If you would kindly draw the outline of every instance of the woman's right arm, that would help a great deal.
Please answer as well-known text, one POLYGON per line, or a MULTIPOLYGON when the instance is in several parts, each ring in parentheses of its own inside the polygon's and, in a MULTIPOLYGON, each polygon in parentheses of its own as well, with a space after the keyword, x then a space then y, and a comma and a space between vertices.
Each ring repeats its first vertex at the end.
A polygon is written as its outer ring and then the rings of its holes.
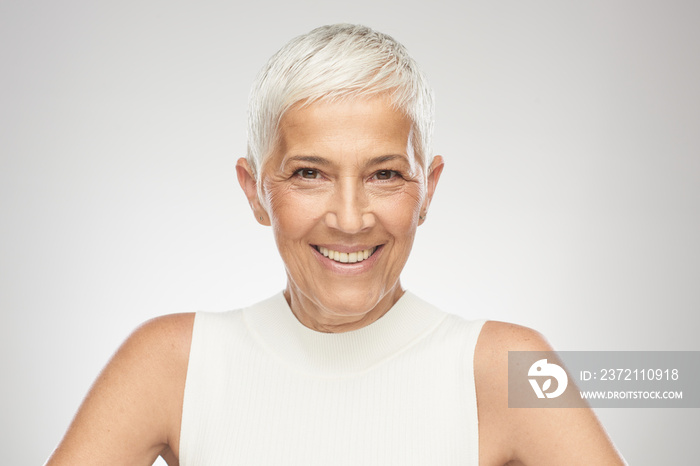
POLYGON ((84 400, 64 437, 47 462, 47 466, 72 465, 151 465, 162 452, 170 464, 175 464, 179 445, 179 435, 184 389, 194 318, 194 314, 176 314, 157 318, 147 322, 137 329, 122 345, 98 377, 84 400))

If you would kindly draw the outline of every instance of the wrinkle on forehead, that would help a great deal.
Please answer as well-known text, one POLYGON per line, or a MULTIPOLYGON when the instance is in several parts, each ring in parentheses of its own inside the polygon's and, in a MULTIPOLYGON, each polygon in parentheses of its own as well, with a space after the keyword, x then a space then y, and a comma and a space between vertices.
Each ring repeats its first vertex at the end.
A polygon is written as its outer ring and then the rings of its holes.
POLYGON ((281 170, 291 157, 307 157, 309 162, 315 162, 310 158, 319 157, 314 161, 320 164, 335 162, 337 164, 353 161, 357 167, 372 163, 367 160, 400 155, 406 158, 412 172, 416 172, 421 165, 416 156, 414 148, 414 130, 412 122, 404 113, 393 108, 386 96, 340 102, 320 102, 297 108, 293 108, 285 114, 280 123, 276 148, 267 161, 274 170, 281 170))

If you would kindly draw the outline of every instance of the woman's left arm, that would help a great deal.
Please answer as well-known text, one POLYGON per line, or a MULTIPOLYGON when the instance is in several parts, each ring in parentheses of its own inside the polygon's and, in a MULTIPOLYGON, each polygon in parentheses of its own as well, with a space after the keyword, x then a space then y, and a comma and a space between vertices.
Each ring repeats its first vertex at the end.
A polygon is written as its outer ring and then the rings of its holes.
POLYGON ((508 351, 554 351, 540 333, 528 328, 511 324, 490 321, 485 324, 478 341, 474 359, 474 365, 479 416, 480 465, 487 465, 587 465, 626 465, 624 460, 614 446, 592 410, 588 408, 508 408, 508 351))

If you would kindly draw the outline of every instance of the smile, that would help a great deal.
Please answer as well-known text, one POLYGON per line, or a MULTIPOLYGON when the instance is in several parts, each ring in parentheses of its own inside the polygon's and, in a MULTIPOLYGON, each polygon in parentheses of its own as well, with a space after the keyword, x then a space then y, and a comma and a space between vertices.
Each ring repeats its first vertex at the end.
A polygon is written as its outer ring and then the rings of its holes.
POLYGON ((336 262, 345 263, 354 263, 362 261, 369 258, 376 251, 377 247, 351 252, 341 252, 329 249, 322 246, 314 246, 315 249, 326 257, 336 262))

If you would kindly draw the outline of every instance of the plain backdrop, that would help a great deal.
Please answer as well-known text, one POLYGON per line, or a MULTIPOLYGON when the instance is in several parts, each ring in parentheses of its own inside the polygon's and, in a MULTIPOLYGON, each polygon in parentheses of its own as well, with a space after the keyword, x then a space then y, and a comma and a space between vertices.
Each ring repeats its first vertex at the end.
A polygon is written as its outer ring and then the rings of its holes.
MULTIPOLYGON (((437 94, 436 152, 446 157, 446 167, 426 224, 419 228, 414 250, 403 275, 403 284, 428 301, 465 317, 511 321, 539 329, 559 350, 700 350, 697 334, 700 321, 700 35, 698 2, 609 0, 578 2, 505 0, 488 2, 359 0, 353 2, 289 1, 93 1, 1 0, 0 5, 0 446, 3 465, 41 465, 60 439, 89 386, 120 342, 141 322, 164 313, 241 308, 283 289, 285 276, 269 229, 256 224, 235 179, 234 161, 245 153, 246 102, 250 83, 267 58, 291 38, 322 24, 341 22, 363 23, 400 39, 424 68, 437 94)), ((627 461, 634 465, 691 464, 695 459, 699 409, 599 409, 598 414, 627 461)))

